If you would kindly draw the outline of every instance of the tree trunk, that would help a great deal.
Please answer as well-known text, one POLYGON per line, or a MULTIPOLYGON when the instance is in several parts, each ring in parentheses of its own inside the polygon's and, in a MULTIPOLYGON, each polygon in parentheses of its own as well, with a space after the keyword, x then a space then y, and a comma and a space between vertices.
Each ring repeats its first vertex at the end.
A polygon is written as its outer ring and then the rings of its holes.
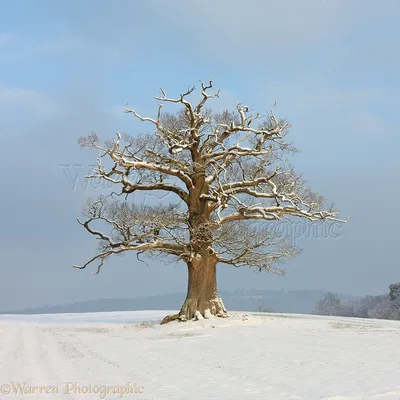
POLYGON ((216 271, 217 259, 214 254, 208 252, 196 256, 193 260, 187 263, 188 267, 188 289, 186 299, 179 313, 179 320, 202 319, 202 317, 208 318, 212 316, 227 317, 227 312, 221 298, 218 295, 217 288, 216 271))

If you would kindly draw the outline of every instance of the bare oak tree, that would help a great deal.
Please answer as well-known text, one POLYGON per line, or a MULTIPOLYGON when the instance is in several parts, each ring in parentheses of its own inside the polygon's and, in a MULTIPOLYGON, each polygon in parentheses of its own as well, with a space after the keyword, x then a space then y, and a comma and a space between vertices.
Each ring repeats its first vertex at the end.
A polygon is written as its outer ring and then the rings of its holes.
POLYGON ((190 102, 188 98, 196 88, 193 87, 176 98, 168 98, 163 89, 156 100, 160 101, 156 118, 144 117, 126 106, 125 112, 154 127, 154 132, 132 136, 117 133, 115 140, 101 144, 96 133, 80 139, 81 146, 97 149, 100 153, 97 166, 89 179, 105 179, 120 188, 120 192, 89 200, 85 211, 87 219, 83 222, 77 220, 87 231, 98 239, 100 243, 97 254, 83 265, 73 267, 82 269, 94 262, 98 263, 97 274, 107 258, 133 250, 139 256, 169 256, 187 263, 188 283, 187 296, 177 317, 181 320, 199 319, 213 315, 224 317, 228 314, 217 290, 216 267, 218 263, 230 264, 235 267, 248 266, 278 274, 285 272, 276 266, 285 259, 293 259, 299 250, 273 228, 273 223, 297 218, 313 221, 338 221, 338 211, 325 205, 324 198, 310 190, 284 157, 297 150, 285 140, 290 124, 286 121, 277 119, 271 110, 266 117, 250 112, 247 106, 238 103, 235 111, 214 112, 205 106, 208 100, 219 96, 219 91, 213 94, 208 93, 212 86, 212 80, 207 84, 201 83, 201 95, 198 102, 190 102), (127 200, 135 192, 151 193, 155 191, 165 191, 168 195, 160 204, 152 205, 144 201, 140 206, 127 200), (162 112, 166 102, 181 106, 175 113, 162 112), (107 234, 92 225, 100 223, 108 228, 107 234), (102 163, 103 158, 109 162, 108 168, 102 163), (125 196, 120 202, 115 196, 125 196))

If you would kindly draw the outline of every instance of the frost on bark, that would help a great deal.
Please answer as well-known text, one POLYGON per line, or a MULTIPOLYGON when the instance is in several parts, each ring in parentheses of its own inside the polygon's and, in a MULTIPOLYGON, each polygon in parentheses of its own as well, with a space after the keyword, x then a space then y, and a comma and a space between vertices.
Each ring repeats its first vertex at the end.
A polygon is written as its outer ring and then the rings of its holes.
POLYGON ((272 110, 265 116, 251 112, 247 106, 238 103, 235 111, 216 112, 204 106, 208 101, 219 96, 219 92, 210 95, 211 81, 207 84, 201 83, 201 96, 197 104, 188 100, 195 87, 175 98, 169 98, 161 88, 157 115, 153 118, 140 116, 136 110, 126 107, 125 112, 154 128, 149 133, 130 135, 117 133, 115 139, 101 144, 96 133, 80 139, 80 146, 99 150, 98 165, 87 179, 103 179, 115 185, 115 190, 107 196, 88 200, 85 211, 86 220, 78 222, 91 234, 97 238, 99 244, 97 253, 83 265, 73 267, 82 269, 92 263, 97 263, 96 275, 109 257, 134 251, 140 261, 144 257, 162 257, 164 261, 170 258, 186 263, 188 272, 187 296, 178 315, 168 317, 166 321, 175 319, 186 320, 228 315, 217 290, 217 264, 223 263, 238 267, 245 266, 280 274, 285 272, 276 266, 286 259, 292 259, 300 252, 276 227, 276 223, 289 220, 326 221, 338 221, 338 211, 326 205, 323 197, 313 192, 291 166, 285 157, 297 151, 286 139, 290 123, 276 118, 272 110), (156 204, 131 202, 133 193, 150 193, 163 192, 168 195, 156 204), (166 103, 180 107, 175 113, 162 112, 166 103))

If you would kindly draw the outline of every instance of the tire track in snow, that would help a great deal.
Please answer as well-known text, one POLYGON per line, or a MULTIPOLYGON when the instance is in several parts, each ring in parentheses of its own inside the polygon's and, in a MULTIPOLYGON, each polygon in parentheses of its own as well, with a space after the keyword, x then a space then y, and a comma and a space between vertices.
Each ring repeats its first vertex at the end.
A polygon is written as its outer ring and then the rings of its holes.
POLYGON ((15 324, 4 323, 0 327, 1 332, 0 337, 0 382, 1 384, 10 382, 12 377, 11 374, 12 368, 10 368, 12 361, 16 358, 20 348, 21 344, 20 333, 21 335, 21 327, 15 324))
MULTIPOLYGON (((109 337, 110 331, 93 327, 85 328, 80 327, 63 329, 59 328, 50 328, 48 340, 53 343, 52 347, 53 351, 53 357, 57 365, 61 365, 63 368, 60 374, 63 383, 75 383, 80 386, 86 386, 90 385, 101 386, 125 386, 128 382, 132 385, 137 384, 143 385, 143 380, 140 381, 131 363, 123 365, 118 361, 125 352, 120 352, 113 357, 114 352, 110 352, 110 347, 104 348, 105 338, 109 346, 114 341, 109 337)), ((99 395, 81 394, 82 399, 89 399, 94 398, 99 399, 99 395)), ((120 342, 120 336, 114 338, 116 347, 121 351, 120 342)), ((113 397, 107 394, 107 398, 120 398, 114 394, 113 397)), ((145 400, 146 396, 141 395, 140 399, 145 400)), ((74 394, 74 398, 80 398, 79 395, 74 394)), ((126 394, 123 398, 130 398, 126 394)), ((127 360, 123 356, 121 360, 127 360)))
POLYGON ((47 399, 57 397, 59 377, 56 368, 52 363, 50 350, 47 342, 40 327, 29 323, 27 324, 14 324, 9 326, 7 334, 11 340, 6 345, 8 350, 1 355, 3 366, 1 376, 1 385, 9 385, 10 394, 6 398, 23 398, 29 396, 33 396, 38 399, 47 399), (44 387, 52 387, 53 391, 49 393, 43 392, 44 387))

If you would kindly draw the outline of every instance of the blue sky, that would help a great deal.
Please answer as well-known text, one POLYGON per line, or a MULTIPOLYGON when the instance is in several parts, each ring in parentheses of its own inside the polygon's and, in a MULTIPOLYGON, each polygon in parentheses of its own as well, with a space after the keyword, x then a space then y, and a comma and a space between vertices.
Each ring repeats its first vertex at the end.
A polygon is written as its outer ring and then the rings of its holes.
POLYGON ((350 222, 342 228, 340 238, 301 238, 298 243, 304 250, 294 262, 286 265, 288 275, 280 277, 221 266, 218 277, 220 289, 262 288, 271 289, 302 289, 315 288, 357 294, 385 293, 389 284, 399 280, 397 249, 399 217, 396 208, 400 198, 399 117, 400 61, 400 1, 311 1, 198 1, 194 0, 142 1, 8 1, 2 0, 0 18, 0 168, 3 173, 1 204, 2 214, 0 278, 0 310, 109 297, 134 297, 187 290, 185 265, 139 264, 133 255, 110 261, 98 276, 71 268, 72 264, 85 262, 95 251, 95 243, 76 222, 86 198, 102 191, 91 184, 85 189, 83 176, 96 161, 96 153, 78 148, 77 139, 95 130, 102 138, 111 139, 116 131, 133 132, 150 128, 136 123, 130 115, 122 113, 126 102, 143 114, 154 115, 158 103, 153 98, 162 86, 171 97, 202 80, 213 78, 222 95, 214 104, 219 108, 231 108, 243 101, 263 113, 277 101, 276 113, 293 123, 290 135, 301 152, 293 161, 312 187, 338 205, 344 218, 351 217, 350 222), (74 188, 71 180, 80 171, 77 165, 83 168, 74 188))

